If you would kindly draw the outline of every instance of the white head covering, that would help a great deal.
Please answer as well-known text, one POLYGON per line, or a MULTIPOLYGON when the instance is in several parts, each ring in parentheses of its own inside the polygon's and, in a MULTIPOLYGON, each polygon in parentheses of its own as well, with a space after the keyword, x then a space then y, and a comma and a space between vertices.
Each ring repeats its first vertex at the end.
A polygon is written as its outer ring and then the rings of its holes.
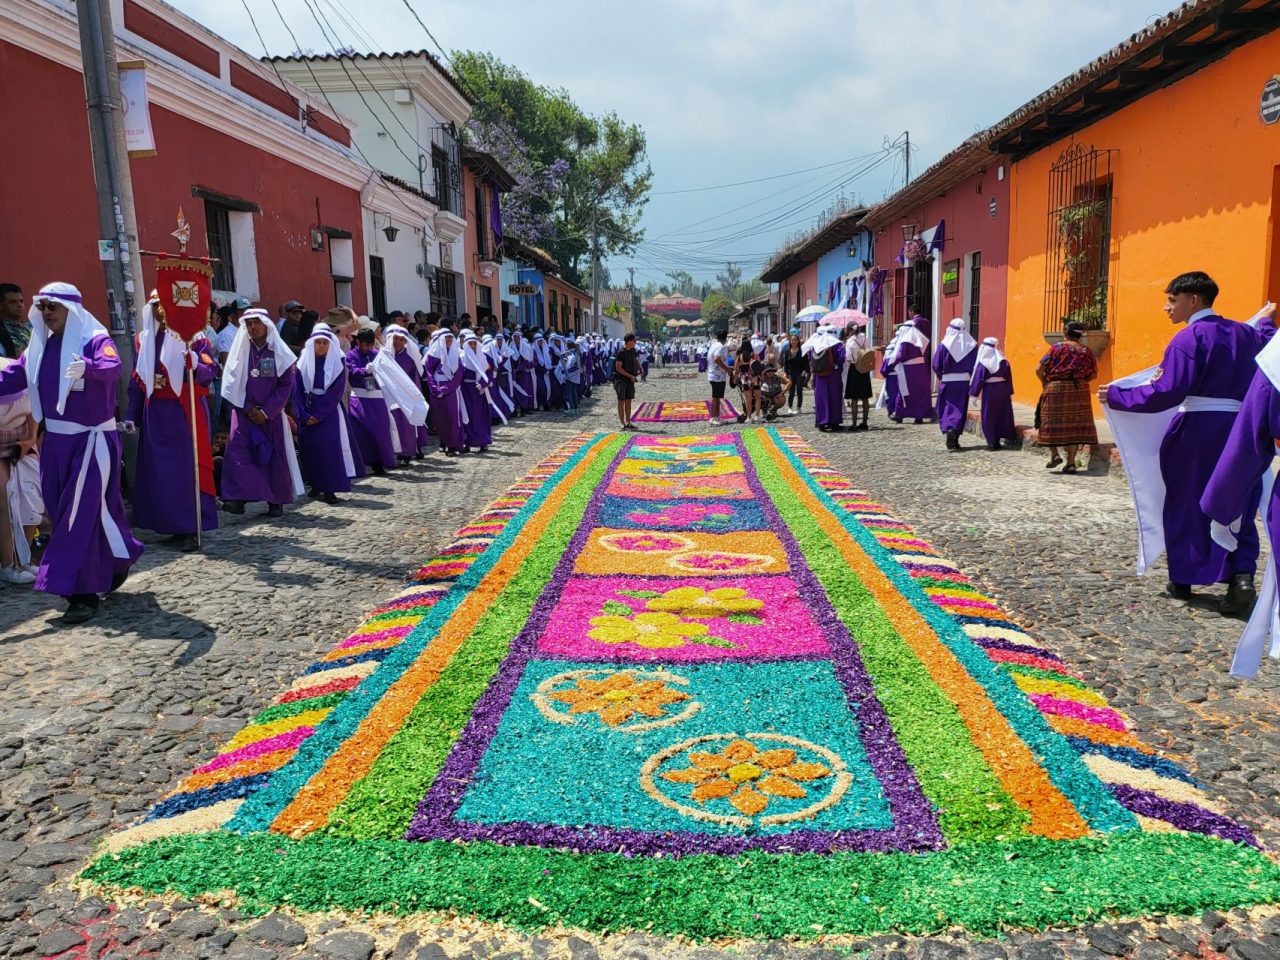
POLYGON ((958 362, 966 356, 977 346, 977 342, 969 333, 965 321, 960 318, 955 318, 949 323, 947 332, 943 338, 941 345, 949 352, 953 359, 958 362))
POLYGON ((750 340, 753 351, 757 356, 762 356, 766 348, 766 343, 757 332, 753 332, 750 340))
MULTIPOLYGON (((154 390, 156 332, 159 324, 158 309, 159 297, 153 297, 144 305, 135 369, 143 382, 147 396, 152 397, 154 390)), ((170 383, 176 391, 180 390, 185 371, 185 358, 188 348, 175 332, 166 328, 160 347, 160 362, 170 383)))
POLYGON ((270 315, 264 309, 251 309, 242 314, 241 322, 228 353, 222 379, 222 396, 237 407, 243 407, 250 373, 248 366, 251 340, 248 331, 248 322, 257 319, 263 323, 267 332, 267 346, 274 355, 277 376, 282 374, 296 363, 296 356, 284 342, 270 315))
POLYGON ((822 323, 816 330, 803 344, 801 350, 802 355, 820 356, 840 342, 838 338, 830 326, 822 323))
POLYGON ((386 347, 379 350, 368 368, 373 370, 390 410, 400 410, 414 426, 424 426, 427 420, 428 406, 420 388, 396 362, 393 349, 386 347))
POLYGON ((533 348, 520 330, 516 330, 513 334, 513 345, 521 361, 528 363, 534 362, 535 357, 533 348))
POLYGON ((979 366, 985 367, 992 374, 996 374, 1005 357, 999 349, 997 337, 988 337, 983 340, 979 350, 974 370, 979 366))
POLYGON ((405 327, 398 325, 389 325, 383 332, 384 342, 394 353, 394 342, 392 338, 397 335, 404 337, 406 341, 406 349, 420 376, 423 372, 425 359, 416 340, 405 327))
POLYGON ((26 366, 32 415, 38 421, 44 419, 39 390, 39 379, 44 351, 50 335, 37 304, 46 301, 55 301, 67 307, 68 315, 62 334, 58 374, 60 378, 57 403, 57 414, 63 414, 71 383, 63 374, 66 368, 92 338, 99 335, 108 335, 107 330, 84 308, 81 294, 75 286, 60 281, 44 285, 33 300, 28 316, 32 329, 32 336, 26 352, 26 366))
POLYGON ((541 332, 535 334, 533 346, 533 353, 538 363, 545 367, 551 367, 551 361, 550 352, 546 340, 541 332))
POLYGON ((441 363, 441 372, 446 379, 450 379, 455 375, 460 361, 459 348, 456 337, 448 328, 442 327, 435 332, 432 336, 427 353, 428 358, 435 358, 441 363))
POLYGON ((480 341, 471 330, 466 330, 461 333, 462 338, 461 361, 464 367, 473 371, 481 381, 486 384, 489 376, 487 358, 481 347, 480 341))
POLYGON ((298 361, 298 373, 305 392, 310 393, 322 393, 332 384, 342 368, 342 351, 339 339, 327 323, 317 323, 303 348, 298 361), (325 339, 331 344, 322 373, 323 382, 315 384, 316 362, 315 344, 319 339, 325 339))
POLYGON ((908 321, 901 326, 896 336, 896 342, 890 357, 890 362, 896 362, 904 345, 911 344, 923 353, 928 348, 929 340, 925 333, 913 321, 908 321))

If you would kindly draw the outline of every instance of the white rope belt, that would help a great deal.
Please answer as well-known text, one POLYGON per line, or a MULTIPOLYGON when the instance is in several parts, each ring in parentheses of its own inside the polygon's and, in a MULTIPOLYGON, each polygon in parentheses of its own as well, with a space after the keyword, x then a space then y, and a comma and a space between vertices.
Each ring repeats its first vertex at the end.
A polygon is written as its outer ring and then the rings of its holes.
POLYGON ((1234 413, 1240 411, 1242 401, 1222 398, 1192 396, 1186 398, 1178 408, 1178 413, 1201 412, 1219 412, 1234 413))
POLYGON ((385 399, 381 390, 361 388, 351 388, 350 395, 362 399, 385 399))
POLYGON ((951 373, 942 375, 940 379, 941 383, 968 382, 971 376, 970 374, 962 373, 951 373))
POLYGON ((925 363, 925 357, 917 357, 901 362, 900 366, 909 366, 923 364, 925 363))
POLYGON ((985 382, 988 383, 1007 382, 1007 378, 1003 377, 988 377, 985 382))
POLYGON ((110 472, 111 456, 105 433, 117 430, 116 422, 113 417, 97 425, 84 425, 70 421, 46 419, 45 426, 48 433, 69 436, 92 434, 85 449, 77 478, 71 510, 65 528, 70 532, 77 517, 91 458, 99 470, 101 501, 99 507, 100 522, 114 558, 129 559, 129 553, 126 547, 124 535, 109 511, 107 503, 107 483, 110 472))

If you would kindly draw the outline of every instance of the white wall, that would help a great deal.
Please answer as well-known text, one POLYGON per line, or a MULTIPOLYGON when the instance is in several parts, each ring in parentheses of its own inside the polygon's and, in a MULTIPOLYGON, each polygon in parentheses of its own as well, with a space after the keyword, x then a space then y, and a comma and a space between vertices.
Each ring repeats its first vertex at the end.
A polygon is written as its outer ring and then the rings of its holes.
MULTIPOLYGON (((423 233, 420 227, 415 228, 408 220, 408 211, 403 218, 392 211, 371 210, 366 208, 363 212, 366 255, 383 257, 386 282, 386 300, 388 310, 400 309, 410 312, 431 309, 428 279, 417 271, 423 262, 423 233), (395 241, 388 241, 383 231, 389 220, 400 229, 395 241), (376 214, 377 227, 373 226, 376 214)), ((373 300, 370 279, 369 300, 371 309, 373 300)), ((427 242, 434 247, 435 241, 431 239, 427 242)))

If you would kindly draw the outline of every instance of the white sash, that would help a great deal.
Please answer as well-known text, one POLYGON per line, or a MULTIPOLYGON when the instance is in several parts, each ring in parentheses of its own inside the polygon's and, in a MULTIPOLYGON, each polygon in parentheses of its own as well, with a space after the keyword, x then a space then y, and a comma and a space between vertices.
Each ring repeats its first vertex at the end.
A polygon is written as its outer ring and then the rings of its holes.
POLYGON ((71 510, 65 528, 70 532, 77 515, 87 476, 90 460, 94 461, 99 471, 101 499, 99 509, 100 522, 108 541, 113 558, 129 560, 124 534, 110 513, 107 502, 107 482, 110 470, 110 451, 105 434, 117 430, 116 422, 113 417, 93 427, 65 420, 45 419, 46 432, 69 436, 92 434, 83 454, 81 467, 77 477, 71 510))
POLYGON ((356 388, 352 387, 350 391, 350 395, 361 399, 384 399, 383 391, 376 389, 356 388))
POLYGON ((1234 677, 1255 678, 1269 637, 1270 641, 1269 656, 1280 660, 1280 598, 1277 586, 1277 568, 1274 554, 1268 558, 1261 588, 1257 597, 1256 605, 1236 648, 1230 670, 1234 677))
POLYGON ((962 373, 950 373, 941 375, 940 382, 944 383, 963 382, 969 382, 971 374, 962 373))
POLYGON ((1178 413, 1203 412, 1217 412, 1236 413, 1241 409, 1241 401, 1222 398, 1192 396, 1186 398, 1178 408, 1178 413))

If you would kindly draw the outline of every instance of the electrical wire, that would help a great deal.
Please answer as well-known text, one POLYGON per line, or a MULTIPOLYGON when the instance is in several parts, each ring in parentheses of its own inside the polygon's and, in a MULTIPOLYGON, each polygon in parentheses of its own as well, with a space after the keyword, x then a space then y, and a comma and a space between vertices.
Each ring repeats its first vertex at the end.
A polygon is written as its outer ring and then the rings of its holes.
POLYGON ((868 159, 877 154, 873 153, 845 159, 800 170, 753 179, 692 188, 661 191, 651 191, 649 196, 656 196, 677 195, 718 190, 781 179, 868 159))

